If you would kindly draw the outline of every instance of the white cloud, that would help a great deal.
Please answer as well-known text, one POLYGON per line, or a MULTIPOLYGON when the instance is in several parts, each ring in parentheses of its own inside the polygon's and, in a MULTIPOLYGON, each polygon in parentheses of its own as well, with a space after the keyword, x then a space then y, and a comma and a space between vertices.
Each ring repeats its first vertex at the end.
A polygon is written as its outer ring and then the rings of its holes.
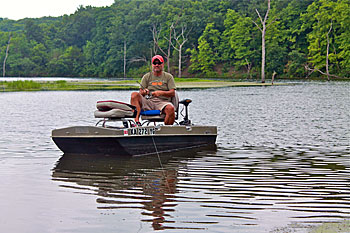
POLYGON ((65 14, 71 14, 75 12, 80 5, 87 6, 89 5, 94 6, 109 6, 113 4, 114 0, 0 0, 0 18, 7 18, 16 20, 24 18, 37 18, 45 16, 55 16, 53 17, 61 16, 65 14))

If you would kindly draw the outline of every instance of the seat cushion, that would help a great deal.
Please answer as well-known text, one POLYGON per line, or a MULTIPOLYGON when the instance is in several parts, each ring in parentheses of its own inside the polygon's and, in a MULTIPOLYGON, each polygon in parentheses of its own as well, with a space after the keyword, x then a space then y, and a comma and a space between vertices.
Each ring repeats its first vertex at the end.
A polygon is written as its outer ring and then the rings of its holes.
POLYGON ((95 118, 123 118, 132 117, 134 116, 134 112, 132 111, 127 111, 120 109, 112 109, 108 111, 104 111, 96 110, 94 113, 95 118))
POLYGON ((108 111, 112 109, 118 109, 127 111, 131 111, 136 108, 132 105, 122 102, 110 100, 105 100, 107 101, 98 101, 96 105, 97 109, 101 111, 108 111))
POLYGON ((145 116, 158 116, 162 113, 161 112, 160 110, 149 110, 145 111, 141 111, 140 115, 145 116))

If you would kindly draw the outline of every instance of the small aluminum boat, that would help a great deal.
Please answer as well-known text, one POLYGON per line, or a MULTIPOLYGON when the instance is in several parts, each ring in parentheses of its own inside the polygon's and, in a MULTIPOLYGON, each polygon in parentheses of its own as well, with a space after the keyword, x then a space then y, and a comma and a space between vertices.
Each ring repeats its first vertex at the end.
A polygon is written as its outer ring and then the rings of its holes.
POLYGON ((98 109, 95 113, 95 117, 102 118, 95 126, 76 126, 52 130, 52 138, 58 148, 66 154, 83 154, 128 156, 133 155, 143 155, 182 150, 190 148, 195 148, 215 145, 217 134, 217 126, 207 126, 193 125, 188 118, 188 106, 191 100, 186 99, 174 104, 176 111, 176 119, 178 119, 178 105, 183 104, 186 113, 183 117, 183 121, 170 126, 160 123, 164 117, 159 114, 153 117, 146 113, 141 114, 144 116, 142 125, 138 127, 132 119, 135 112, 135 107, 128 104, 116 101, 100 101, 96 104, 98 109), (121 122, 121 126, 113 126, 107 125, 112 122, 121 122), (123 105, 119 112, 120 105, 123 105))

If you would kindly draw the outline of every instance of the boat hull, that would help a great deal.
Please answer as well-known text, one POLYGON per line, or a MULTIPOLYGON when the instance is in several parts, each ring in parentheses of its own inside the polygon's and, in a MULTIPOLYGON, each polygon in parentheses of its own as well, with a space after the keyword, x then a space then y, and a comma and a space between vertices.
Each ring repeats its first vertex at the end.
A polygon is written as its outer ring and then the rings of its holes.
POLYGON ((52 131, 52 138, 56 145, 66 154, 91 154, 114 155, 123 156, 152 154, 157 153, 175 151, 186 149, 211 145, 215 145, 217 134, 217 130, 215 126, 171 126, 149 127, 143 127, 124 129, 113 129, 100 127, 76 126, 52 131))

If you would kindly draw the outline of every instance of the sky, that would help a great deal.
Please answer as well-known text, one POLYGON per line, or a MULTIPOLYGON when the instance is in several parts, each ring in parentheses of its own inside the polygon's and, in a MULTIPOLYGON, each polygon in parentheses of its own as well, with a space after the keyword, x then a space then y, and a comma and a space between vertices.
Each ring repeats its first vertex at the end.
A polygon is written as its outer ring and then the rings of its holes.
POLYGON ((69 15, 75 12, 80 5, 86 6, 90 5, 99 7, 102 6, 109 6, 113 4, 114 0, 0 0, 0 18, 6 18, 16 20, 26 18, 39 18, 45 16, 51 16, 55 17, 64 15, 65 14, 69 15))

